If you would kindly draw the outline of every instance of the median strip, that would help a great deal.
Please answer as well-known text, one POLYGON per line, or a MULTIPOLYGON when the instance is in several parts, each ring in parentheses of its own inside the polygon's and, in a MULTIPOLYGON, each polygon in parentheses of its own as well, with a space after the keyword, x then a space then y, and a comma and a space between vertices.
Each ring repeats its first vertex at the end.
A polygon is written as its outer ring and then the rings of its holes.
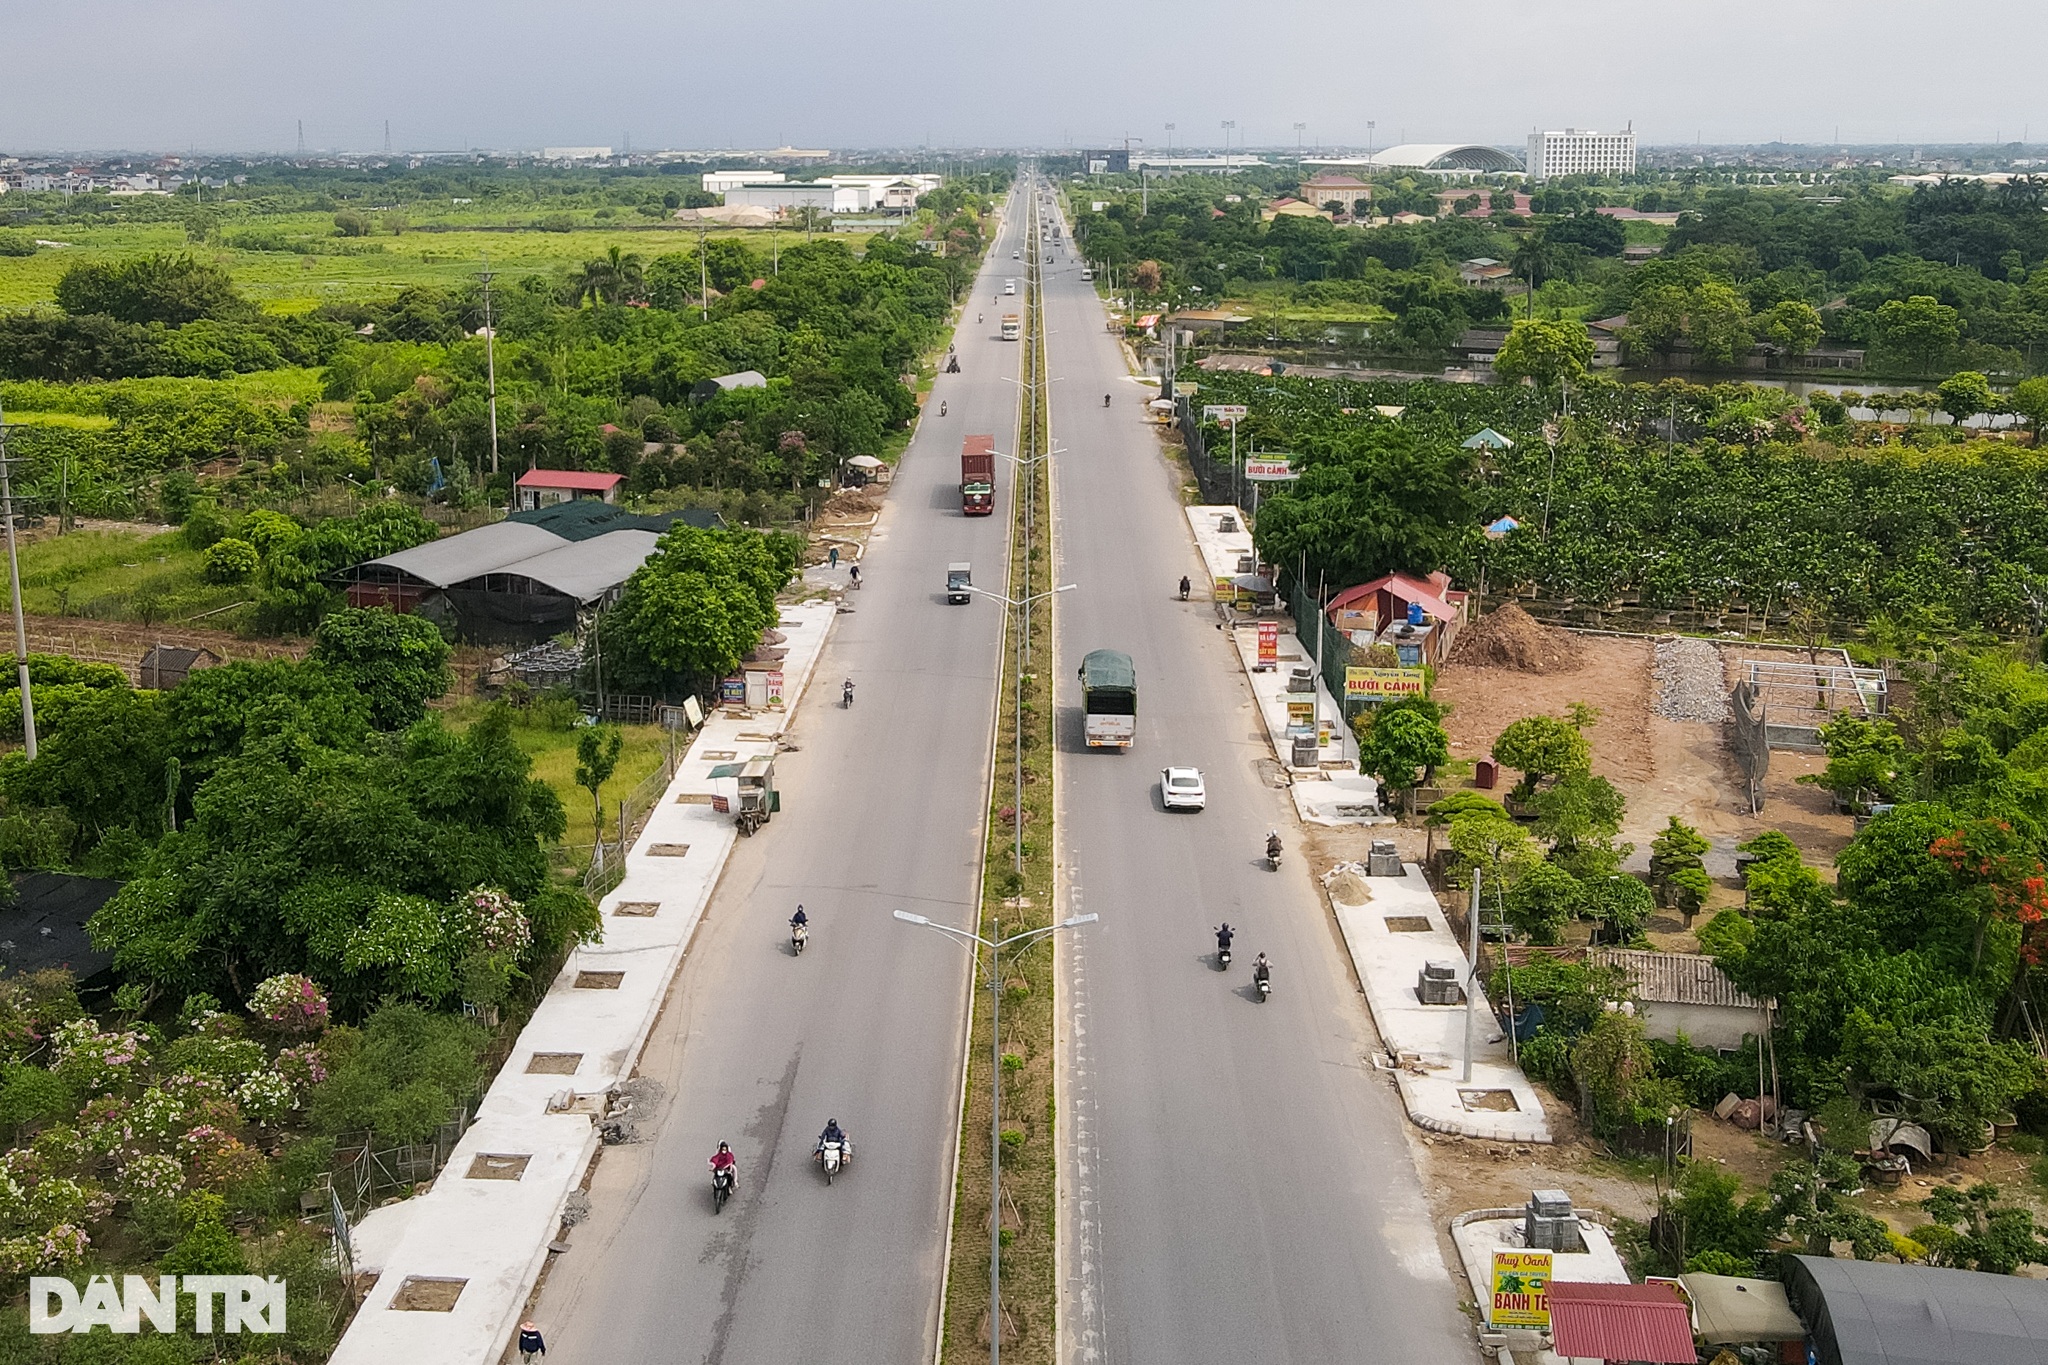
POLYGON ((990 943, 1012 942, 1000 952, 993 992, 987 951, 978 956, 941 1354, 945 1361, 1003 1360, 1048 1365, 1056 1359, 1054 1019, 1053 922, 1053 800, 1052 558, 1045 454, 1050 450, 1038 245, 1033 233, 1022 320, 1021 405, 1012 500, 1006 631, 978 935, 990 943), (1001 1337, 991 1343, 992 1267, 999 1266, 1001 1337), (1000 1200, 993 1200, 998 1150, 1000 1154, 1000 1200))

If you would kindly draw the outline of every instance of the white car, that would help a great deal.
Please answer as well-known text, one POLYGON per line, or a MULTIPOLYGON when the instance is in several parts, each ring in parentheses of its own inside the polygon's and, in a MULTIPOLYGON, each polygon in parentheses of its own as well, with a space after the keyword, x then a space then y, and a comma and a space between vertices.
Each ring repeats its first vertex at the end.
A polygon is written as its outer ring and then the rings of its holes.
POLYGON ((1184 766, 1164 768, 1161 775, 1161 788, 1163 804, 1168 811, 1181 809, 1200 810, 1205 807, 1205 789, 1201 770, 1184 766))

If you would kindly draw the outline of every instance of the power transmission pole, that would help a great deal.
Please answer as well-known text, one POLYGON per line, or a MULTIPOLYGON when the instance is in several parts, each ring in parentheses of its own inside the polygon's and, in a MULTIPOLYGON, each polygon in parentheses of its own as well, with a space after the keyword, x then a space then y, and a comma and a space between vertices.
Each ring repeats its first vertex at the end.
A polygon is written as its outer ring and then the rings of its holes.
POLYGON ((11 593, 16 641, 16 659, 26 756, 33 762, 38 750, 29 672, 28 651, 17 555, 14 511, 11 494, 11 473, 15 461, 6 454, 7 425, 4 421, 4 412, 0 412, 0 515, 5 517, 11 593))
POLYGON ((485 266, 479 273, 484 295, 491 456, 490 469, 493 476, 499 472, 499 456, 494 354, 495 329, 491 301, 490 286, 494 273, 488 269, 486 255, 485 266))
POLYGON ((706 231, 700 224, 700 320, 708 321, 708 261, 706 255, 706 231))

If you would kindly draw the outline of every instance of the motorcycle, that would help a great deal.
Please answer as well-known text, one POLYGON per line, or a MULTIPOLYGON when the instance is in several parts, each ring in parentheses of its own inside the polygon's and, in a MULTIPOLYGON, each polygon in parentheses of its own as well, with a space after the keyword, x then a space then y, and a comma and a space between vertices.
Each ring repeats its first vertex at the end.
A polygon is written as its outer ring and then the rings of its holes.
POLYGON ((1187 577, 1183 576, 1179 583, 1179 598, 1184 602, 1189 599, 1191 588, 1191 582, 1187 577))
POLYGON ((825 1173, 828 1186, 850 1161, 852 1153, 850 1141, 838 1142, 821 1142, 813 1156, 825 1173))
POLYGON ((724 1167, 713 1167, 712 1175, 714 1214, 721 1212, 724 1204, 734 1193, 736 1182, 736 1166, 729 1165, 724 1167))
POLYGON ((1232 950, 1227 946, 1219 947, 1217 955, 1220 970, 1228 970, 1232 960, 1232 950))
POLYGON ((1111 395, 1105 393, 1103 407, 1107 408, 1111 406, 1111 395))
POLYGON ((849 681, 842 686, 842 709, 849 709, 853 703, 854 691, 854 685, 849 681))
POLYGON ((1281 851, 1276 847, 1269 845, 1266 852, 1266 860, 1270 871, 1276 872, 1280 869, 1281 851))
POLYGON ((1270 976, 1263 975, 1255 979, 1260 998, 1262 1003, 1270 997, 1271 989, 1270 976))
POLYGON ((939 412, 939 414, 943 419, 947 414, 947 403, 942 401, 939 412))
POLYGON ((791 942, 794 956, 801 956, 807 942, 807 926, 794 924, 791 928, 791 942))

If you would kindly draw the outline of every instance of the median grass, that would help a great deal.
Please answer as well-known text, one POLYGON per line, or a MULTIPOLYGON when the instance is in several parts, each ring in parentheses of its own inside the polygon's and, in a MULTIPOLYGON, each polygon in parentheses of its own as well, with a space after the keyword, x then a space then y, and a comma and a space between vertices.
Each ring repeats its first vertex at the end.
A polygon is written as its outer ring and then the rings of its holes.
MULTIPOLYGON (((1054 1084, 1054 955, 1049 938, 1002 959, 1001 1062, 993 1058, 987 953, 978 959, 942 1350, 947 1362, 975 1362, 988 1358, 992 1073, 1002 1085, 1002 1358, 1017 1365, 1052 1365, 1056 1358, 1056 1110, 1054 1084)), ((1054 910, 1054 727, 1051 602, 1034 609, 1019 707, 1018 612, 1008 612, 980 927, 982 937, 995 940, 1049 924, 1054 910), (1016 797, 1021 723, 1023 794, 1021 810, 1016 797), (1014 856, 1020 820, 1024 837, 1021 876, 1014 856)), ((1020 475, 1012 508, 1009 596, 1017 600, 1052 588, 1048 490, 1043 468, 1020 475), (1029 500, 1035 530, 1027 540, 1023 508, 1029 500)), ((1048 433, 1040 397, 1027 391, 1019 444, 1027 458, 1046 449, 1048 433)), ((1025 338, 1043 366, 1043 322, 1034 288, 1025 338)))

